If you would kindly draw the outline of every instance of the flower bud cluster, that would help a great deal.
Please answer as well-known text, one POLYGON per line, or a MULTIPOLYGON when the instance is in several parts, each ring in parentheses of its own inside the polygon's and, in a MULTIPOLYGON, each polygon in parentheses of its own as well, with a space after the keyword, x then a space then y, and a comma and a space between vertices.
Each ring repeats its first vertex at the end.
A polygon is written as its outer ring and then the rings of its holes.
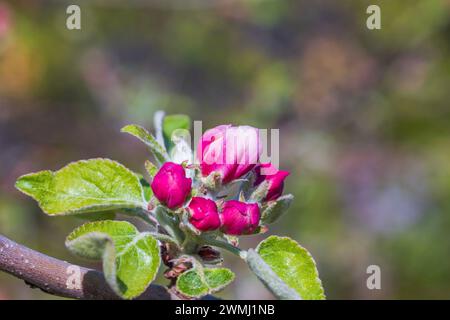
POLYGON ((188 214, 188 222, 200 232, 219 231, 225 234, 235 236, 253 234, 257 232, 260 225, 261 215, 260 211, 265 202, 274 201, 282 195, 283 191, 285 178, 290 174, 286 171, 277 170, 269 163, 259 164, 259 159, 262 151, 258 129, 248 126, 235 127, 230 125, 221 125, 205 132, 198 146, 197 155, 200 162, 199 168, 187 167, 171 162, 164 163, 154 177, 151 186, 154 195, 158 200, 160 204, 172 210, 177 210, 181 208, 188 214), (235 180, 253 175, 254 181, 252 188, 257 189, 259 185, 265 184, 264 194, 259 201, 251 201, 243 199, 242 194, 239 200, 232 199, 224 202, 214 196, 221 190, 209 192, 201 185, 193 189, 193 180, 187 177, 186 170, 197 170, 201 181, 212 175, 220 178, 219 186, 224 189, 235 180), (264 175, 264 171, 272 173, 264 175))

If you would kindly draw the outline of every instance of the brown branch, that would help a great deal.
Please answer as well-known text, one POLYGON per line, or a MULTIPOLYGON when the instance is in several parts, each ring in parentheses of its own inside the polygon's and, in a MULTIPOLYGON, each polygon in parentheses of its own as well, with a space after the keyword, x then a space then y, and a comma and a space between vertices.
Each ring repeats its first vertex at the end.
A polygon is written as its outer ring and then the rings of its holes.
MULTIPOLYGON (((31 286, 39 288, 45 292, 53 295, 77 299, 97 299, 101 300, 108 299, 120 299, 110 288, 101 272, 95 270, 74 265, 51 257, 38 252, 16 243, 5 237, 0 234, 0 271, 4 271, 14 276, 23 280, 31 286), (80 276, 80 281, 72 283, 70 277, 76 271, 80 276)), ((156 300, 180 299, 168 291, 165 287, 157 285, 152 285, 137 299, 156 300)))

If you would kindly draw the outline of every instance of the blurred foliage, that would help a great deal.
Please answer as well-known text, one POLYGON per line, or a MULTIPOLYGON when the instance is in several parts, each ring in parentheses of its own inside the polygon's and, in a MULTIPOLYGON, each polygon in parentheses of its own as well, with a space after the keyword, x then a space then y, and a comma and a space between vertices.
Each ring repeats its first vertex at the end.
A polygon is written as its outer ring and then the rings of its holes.
MULTIPOLYGON (((65 28, 66 6, 63 2, 14 0, 0 3, 0 233, 52 256, 77 262, 64 247, 64 237, 83 220, 50 218, 41 213, 34 202, 19 194, 13 187, 15 179, 22 174, 43 169, 59 169, 69 161, 100 156, 118 160, 134 170, 144 172, 143 163, 147 156, 146 150, 118 132, 123 124, 135 122, 151 128, 154 110, 163 109, 169 113, 187 113, 195 120, 204 120, 203 129, 223 123, 249 124, 264 128, 280 128, 282 167, 292 171, 285 188, 296 196, 293 208, 270 231, 290 235, 311 251, 316 259, 328 298, 450 298, 450 152, 450 2, 446 0, 358 0, 336 1, 263 0, 77 1, 82 9, 82 31, 70 31, 65 28), (369 31, 365 26, 368 4, 380 4, 382 14, 382 30, 369 31), (372 264, 380 265, 382 272, 382 291, 366 289, 366 267, 372 264)), ((235 285, 221 294, 225 297, 264 299, 272 298, 249 273, 243 263, 226 256, 238 269, 235 285)), ((0 298, 52 298, 5 274, 0 274, 0 298)), ((242 241, 244 246, 255 246, 261 237, 251 237, 242 241)))

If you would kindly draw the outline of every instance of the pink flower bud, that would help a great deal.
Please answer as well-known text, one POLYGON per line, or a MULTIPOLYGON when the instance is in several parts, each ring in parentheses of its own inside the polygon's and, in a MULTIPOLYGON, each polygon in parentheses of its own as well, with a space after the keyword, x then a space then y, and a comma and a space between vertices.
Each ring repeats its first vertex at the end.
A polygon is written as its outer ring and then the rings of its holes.
POLYGON ((260 142, 258 129, 248 126, 244 126, 234 127, 230 125, 221 125, 206 131, 198 145, 197 156, 200 161, 201 167, 202 175, 206 176, 215 171, 220 173, 224 184, 241 177, 253 169, 258 162, 262 150, 262 146, 260 142))
POLYGON ((258 205, 255 203, 246 203, 235 200, 232 200, 225 202, 221 214, 220 213, 222 224, 222 231, 227 234, 231 235, 235 235, 252 234, 257 228, 259 224, 260 218, 260 211, 258 205))
POLYGON ((283 193, 284 183, 285 178, 291 173, 287 171, 278 170, 269 163, 259 165, 255 168, 256 178, 255 185, 258 185, 264 181, 266 181, 269 183, 269 187, 268 192, 264 199, 266 201, 276 200, 283 193), (266 168, 270 172, 274 172, 273 174, 269 174, 265 175, 262 174, 262 168, 266 168))
POLYGON ((186 177, 185 170, 181 165, 171 162, 165 162, 154 177, 152 182, 151 187, 156 198, 164 205, 171 209, 175 209, 183 205, 187 197, 191 191, 191 186, 192 180, 186 177))
POLYGON ((216 203, 212 200, 200 197, 193 197, 191 201, 188 206, 188 210, 190 214, 189 222, 196 228, 201 231, 210 231, 218 229, 220 226, 220 220, 218 212, 216 203))

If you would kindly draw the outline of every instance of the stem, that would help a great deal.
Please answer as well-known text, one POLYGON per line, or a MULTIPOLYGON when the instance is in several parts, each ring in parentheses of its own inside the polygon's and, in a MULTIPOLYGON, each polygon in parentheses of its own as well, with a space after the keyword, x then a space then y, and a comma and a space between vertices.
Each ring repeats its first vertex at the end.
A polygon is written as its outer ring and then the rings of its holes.
MULTIPOLYGON (((158 207, 155 211, 156 218, 161 226, 174 238, 175 238, 177 242, 181 244, 184 241, 185 237, 184 233, 181 231, 178 225, 177 221, 174 220, 170 214, 161 207, 158 207)), ((178 219, 175 215, 174 218, 178 219)))
POLYGON ((209 244, 209 245, 222 248, 240 257, 241 257, 243 253, 245 253, 246 252, 230 244, 229 243, 214 239, 207 239, 206 241, 205 239, 205 244, 209 244))
POLYGON ((156 228, 158 226, 158 222, 147 210, 143 209, 124 209, 122 213, 128 216, 136 217, 134 216, 136 216, 142 219, 147 223, 156 228))
POLYGON ((193 238, 188 235, 186 235, 186 237, 182 245, 183 251, 188 254, 192 254, 196 252, 198 247, 198 242, 196 242, 193 238))
POLYGON ((175 240, 175 239, 170 236, 163 234, 155 232, 148 232, 148 234, 149 234, 156 239, 164 242, 168 242, 174 244, 178 247, 181 245, 175 240))
MULTIPOLYGON (((152 213, 144 209, 138 210, 124 210, 124 214, 131 216, 136 216, 142 219, 158 231, 163 233, 155 232, 149 232, 152 236, 159 240, 166 242, 170 242, 173 243, 179 247, 180 243, 179 238, 174 236, 173 232, 168 232, 167 226, 161 224, 152 214, 152 213)), ((172 229, 172 226, 169 227, 172 229)))
POLYGON ((146 222, 155 227, 159 226, 158 225, 158 221, 150 214, 146 211, 140 211, 138 214, 139 218, 140 217, 146 222))

